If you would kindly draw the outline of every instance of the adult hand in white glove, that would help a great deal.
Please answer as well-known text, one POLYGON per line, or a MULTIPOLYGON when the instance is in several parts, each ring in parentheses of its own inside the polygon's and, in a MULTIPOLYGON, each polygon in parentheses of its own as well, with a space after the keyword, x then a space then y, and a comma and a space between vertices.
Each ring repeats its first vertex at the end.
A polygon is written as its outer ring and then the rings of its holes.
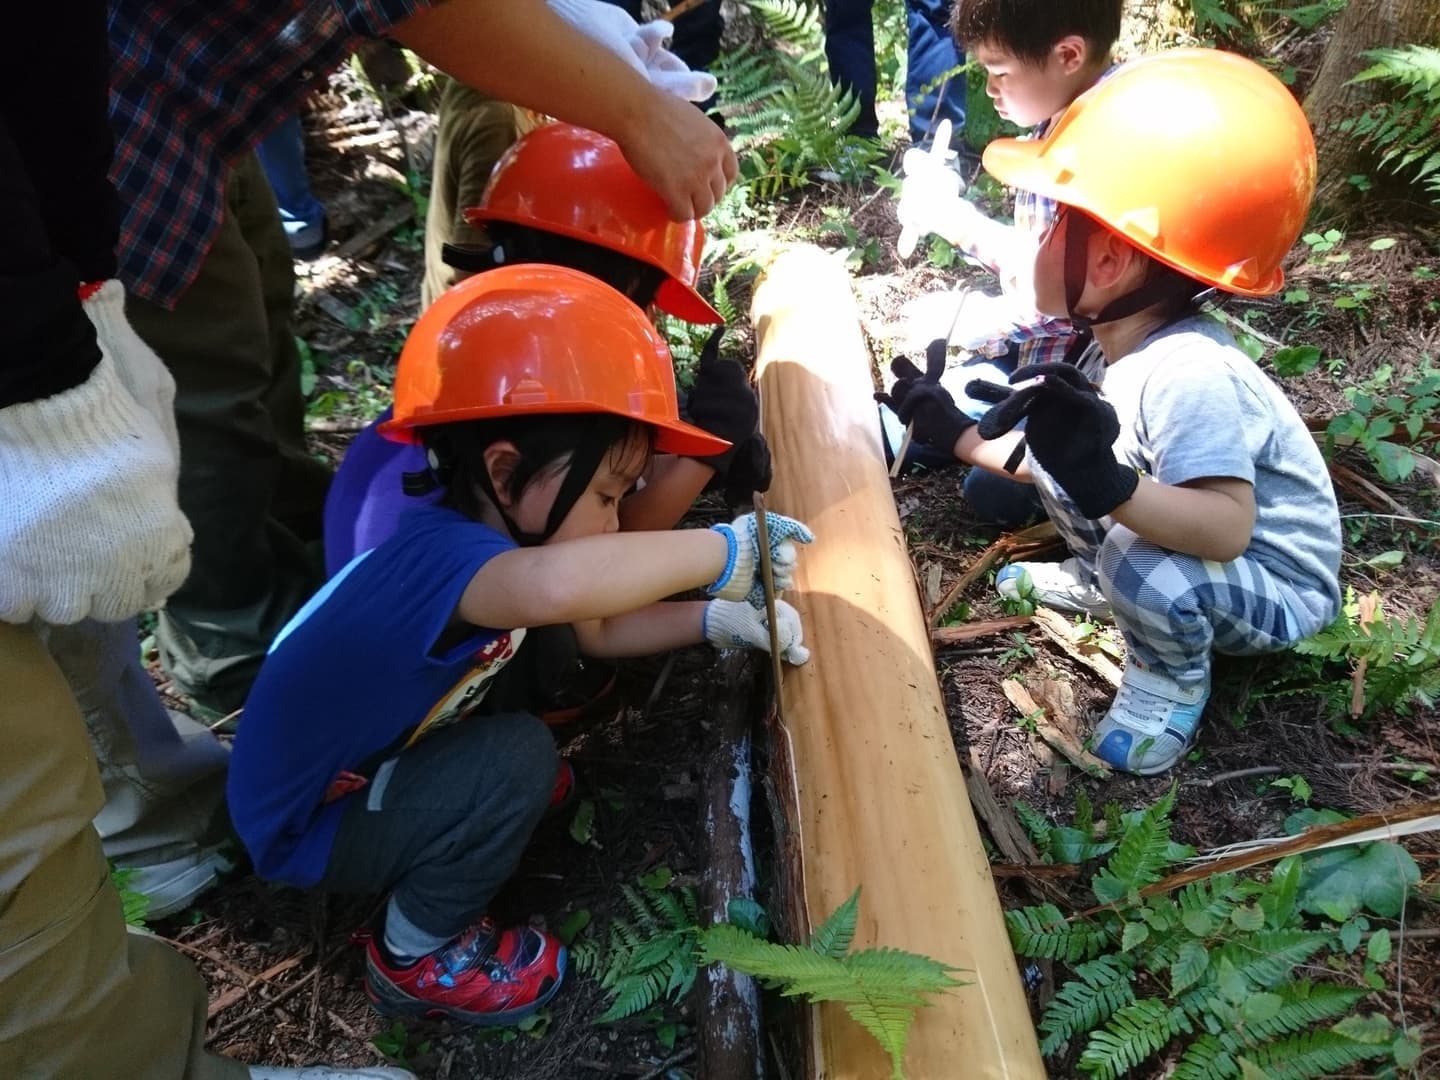
MULTIPOLYGON (((706 639, 718 649, 754 647, 769 653, 771 642, 766 613, 746 603, 716 599, 706 605, 703 622, 706 639)), ((783 660, 797 666, 809 661, 810 652, 802 643, 803 630, 799 616, 794 607, 782 600, 776 600, 777 635, 783 660)))
POLYGON ((908 149, 902 160, 903 181, 896 211, 902 230, 899 246, 900 257, 908 258, 920 236, 931 233, 937 234, 952 244, 966 250, 984 215, 961 195, 962 185, 960 175, 947 164, 946 148, 949 141, 948 121, 941 121, 931 150, 908 149))
POLYGON ((173 377, 155 352, 139 336, 128 321, 124 312, 125 292, 120 280, 111 279, 82 303, 83 310, 95 327, 100 347, 112 357, 121 380, 136 402, 146 409, 165 434, 173 454, 178 460, 179 448, 174 406, 175 384, 173 377))
POLYGON ((707 73, 693 71, 667 48, 675 30, 672 24, 662 19, 641 25, 620 7, 597 0, 547 0, 551 9, 571 24, 619 56, 664 91, 689 101, 705 101, 716 91, 716 79, 707 73))
MULTIPOLYGON (((755 512, 737 517, 732 523, 711 526, 726 537, 729 549, 726 567, 719 577, 705 591, 724 600, 745 600, 756 608, 764 606, 763 576, 760 560, 761 545, 755 512)), ((808 544, 814 540, 813 533, 802 522, 779 514, 767 512, 766 521, 769 551, 774 587, 777 593, 791 587, 798 557, 797 544, 808 544)))
POLYGON ((125 388, 110 350, 102 339, 102 358, 86 382, 61 394, 0 409, 0 620, 21 624, 36 616, 50 623, 67 624, 89 617, 116 622, 160 604, 188 576, 191 530, 177 503, 178 461, 169 438, 146 408, 142 408, 125 388))

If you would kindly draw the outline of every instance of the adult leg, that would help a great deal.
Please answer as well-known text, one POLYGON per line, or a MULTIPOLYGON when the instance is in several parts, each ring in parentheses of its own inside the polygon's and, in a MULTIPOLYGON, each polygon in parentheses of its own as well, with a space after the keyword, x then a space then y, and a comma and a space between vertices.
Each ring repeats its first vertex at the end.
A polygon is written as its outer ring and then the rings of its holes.
POLYGON ((277 200, 282 224, 292 252, 297 258, 311 258, 323 249, 326 232, 326 215, 324 207, 315 197, 310 187, 305 158, 304 131, 299 114, 295 113, 286 118, 257 146, 256 151, 277 200))
POLYGON ((196 972, 181 956, 154 939, 126 932, 117 895, 91 821, 102 801, 102 790, 80 717, 62 676, 32 629, 0 624, 0 772, 0 1056, 7 1076, 28 1078, 125 1076, 239 1079, 248 1075, 244 1066, 204 1053, 207 994, 196 972))
POLYGON ((908 43, 906 83, 906 104, 912 143, 918 146, 927 145, 939 120, 950 119, 957 137, 965 125, 966 81, 964 73, 955 70, 966 62, 948 27, 952 0, 906 0, 908 43))
POLYGON ((107 858, 137 872, 130 886, 151 898, 150 916, 159 917, 184 908, 213 883, 221 862, 206 843, 223 799, 228 750, 201 724, 166 709, 140 661, 135 622, 105 623, 87 620, 67 627, 37 625, 41 637, 66 679, 80 709, 98 765, 105 801, 94 822, 107 858))
POLYGON ((318 566, 304 542, 318 536, 328 470, 305 453, 299 357, 290 331, 293 267, 273 196, 253 154, 236 163, 227 189, 226 216, 197 278, 172 311, 131 296, 128 311, 131 322, 171 369, 177 382, 176 411, 181 443, 180 501, 195 531, 192 574, 161 614, 158 638, 165 667, 181 690, 217 713, 239 708, 271 640, 319 582, 318 566))
POLYGON ((875 47, 871 0, 831 0, 826 4, 825 21, 825 51, 832 81, 853 91, 860 101, 860 111, 851 129, 853 134, 869 137, 878 136, 878 120, 876 114, 877 77, 875 59, 875 47))

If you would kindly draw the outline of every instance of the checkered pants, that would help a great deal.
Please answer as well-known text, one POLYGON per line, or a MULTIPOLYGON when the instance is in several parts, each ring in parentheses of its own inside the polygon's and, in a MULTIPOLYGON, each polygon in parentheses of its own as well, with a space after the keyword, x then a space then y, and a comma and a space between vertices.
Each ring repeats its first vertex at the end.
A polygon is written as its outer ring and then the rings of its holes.
POLYGON ((1162 548, 1110 519, 1088 520, 1042 470, 1036 469, 1037 483, 1047 511, 1079 564, 1110 602, 1130 655, 1144 668, 1164 672, 1183 686, 1192 686, 1208 678, 1211 650, 1231 655, 1248 655, 1279 651, 1322 628, 1291 585, 1258 560, 1245 556, 1222 564, 1162 548))

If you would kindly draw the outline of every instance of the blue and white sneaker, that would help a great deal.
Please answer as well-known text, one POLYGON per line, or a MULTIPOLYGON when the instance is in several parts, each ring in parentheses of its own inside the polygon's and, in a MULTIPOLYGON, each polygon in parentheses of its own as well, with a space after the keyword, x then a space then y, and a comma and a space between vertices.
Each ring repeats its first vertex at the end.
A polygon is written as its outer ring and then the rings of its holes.
POLYGON ((1210 695, 1210 682, 1208 672, 1203 682, 1189 688, 1183 687, 1167 675, 1142 669, 1132 661, 1125 666, 1120 689, 1107 714, 1096 729, 1092 739, 1095 755, 1117 769, 1145 777, 1166 772, 1182 759, 1193 743, 1205 705, 1210 695))
POLYGON ((1079 614, 1095 619, 1108 620, 1114 618, 1111 606, 1090 575, 1082 570, 1076 558, 1072 557, 1060 562, 1018 562, 1007 564, 998 571, 995 579, 996 591, 1003 597, 1013 600, 1030 599, 1040 605, 1064 612, 1079 614))

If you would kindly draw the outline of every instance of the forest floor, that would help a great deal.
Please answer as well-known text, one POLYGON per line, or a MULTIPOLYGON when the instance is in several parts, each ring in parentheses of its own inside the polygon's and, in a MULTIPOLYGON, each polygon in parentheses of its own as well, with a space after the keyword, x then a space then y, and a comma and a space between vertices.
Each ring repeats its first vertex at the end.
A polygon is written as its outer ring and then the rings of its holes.
MULTIPOLYGON (((1345 714, 1350 684, 1343 678, 1305 685, 1291 656, 1220 661, 1200 744, 1174 777, 1093 779, 1058 760, 1002 689, 1008 680, 1068 686, 1070 720, 1082 738, 1102 713, 1112 689, 1099 674, 1033 626, 937 650, 936 667, 961 762, 978 769, 1003 804, 1021 799, 1055 822, 1073 819, 1078 789, 1097 807, 1113 800, 1126 811, 1151 804, 1179 781, 1174 838, 1202 849, 1277 834, 1303 793, 1311 804, 1359 814, 1440 797, 1440 728, 1435 711, 1417 707, 1352 720, 1345 714)), ((593 1024, 607 998, 593 977, 576 974, 531 1029, 476 1031, 450 1024, 388 1022, 371 1012, 360 988, 361 954, 350 938, 374 911, 380 897, 322 899, 264 884, 241 868, 186 914, 151 927, 197 961, 212 990, 210 1046, 245 1061, 291 1064, 403 1062, 423 1077, 511 1077, 531 1080, 693 1076, 694 1018, 688 1008, 667 1007, 610 1026, 593 1024)), ((308 345, 312 435, 316 451, 337 461, 354 430, 384 407, 396 357, 415 314, 422 268, 423 205, 407 175, 428 175, 429 114, 394 103, 388 116, 344 68, 306 107, 313 181, 330 214, 332 243, 323 257, 301 265, 297 334, 308 345)), ((574 926, 588 914, 591 934, 627 914, 618 887, 646 879, 693 885, 701 868, 697 764, 715 673, 710 649, 622 666, 617 711, 556 737, 578 771, 581 798, 595 815, 588 829, 566 819, 544 828, 495 907, 500 917, 574 926)), ((1377 220, 1365 229, 1296 246, 1284 295, 1227 307, 1274 375, 1275 344, 1318 346, 1321 360, 1301 375, 1276 378, 1318 429, 1350 408, 1344 391, 1372 380, 1395 385, 1440 355, 1440 261, 1434 232, 1377 220)), ((1331 459, 1346 532, 1342 582, 1358 595, 1379 594, 1386 615, 1423 617, 1440 595, 1440 474, 1422 466, 1403 482, 1385 482, 1362 448, 1337 449, 1331 459)), ((781 209, 779 232, 833 246, 843 240, 857 249, 856 296, 879 371, 888 363, 899 310, 906 300, 978 273, 894 257, 897 228, 887 193, 817 182, 781 209), (837 208, 852 230, 825 230, 821 207, 837 208)), ((1000 532, 977 521, 959 492, 963 469, 915 474, 895 482, 895 494, 928 608, 934 608, 1000 532)), ((1401 956, 1381 968, 1389 989, 1373 996, 1378 1009, 1430 1019, 1440 992, 1440 843, 1422 837, 1405 843, 1422 870, 1401 956)), ((971 623, 1006 616, 984 573, 945 606, 971 623)), ((998 883, 1006 906, 1035 902, 1025 876, 1009 876, 998 883)), ((1056 877, 1049 883, 1083 907, 1079 880, 1056 877)), ((698 507, 696 522, 720 520, 729 513, 717 500, 698 507)))

